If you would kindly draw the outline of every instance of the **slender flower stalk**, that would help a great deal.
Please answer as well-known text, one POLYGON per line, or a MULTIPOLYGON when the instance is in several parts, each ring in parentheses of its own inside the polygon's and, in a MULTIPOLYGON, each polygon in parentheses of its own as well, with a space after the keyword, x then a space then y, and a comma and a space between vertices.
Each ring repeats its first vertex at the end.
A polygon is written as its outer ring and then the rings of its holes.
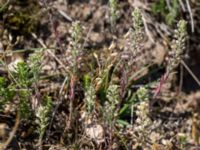
POLYGON ((140 49, 139 45, 143 38, 143 26, 142 15, 140 9, 136 8, 132 13, 133 26, 133 30, 131 32, 132 40, 131 45, 132 51, 134 56, 138 54, 136 53, 139 53, 140 49))
POLYGON ((73 73, 76 73, 77 72, 78 64, 78 57, 80 53, 80 50, 82 45, 81 43, 83 34, 82 36, 82 29, 80 24, 81 23, 77 21, 73 23, 72 26, 72 34, 71 32, 72 40, 72 51, 73 61, 72 59, 73 63, 73 73))

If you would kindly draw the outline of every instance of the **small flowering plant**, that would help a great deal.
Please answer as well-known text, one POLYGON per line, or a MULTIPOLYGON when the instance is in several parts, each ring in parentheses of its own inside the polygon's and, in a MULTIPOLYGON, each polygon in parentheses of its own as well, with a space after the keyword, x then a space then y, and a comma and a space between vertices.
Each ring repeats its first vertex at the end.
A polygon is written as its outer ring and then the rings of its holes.
POLYGON ((158 86, 154 94, 154 98, 159 94, 163 84, 166 82, 170 74, 172 74, 175 68, 180 64, 182 57, 183 52, 184 52, 186 40, 187 34, 186 28, 187 22, 185 20, 181 20, 178 22, 177 29, 178 30, 175 30, 174 40, 172 42, 171 50, 169 52, 167 59, 167 65, 166 72, 162 77, 158 86))

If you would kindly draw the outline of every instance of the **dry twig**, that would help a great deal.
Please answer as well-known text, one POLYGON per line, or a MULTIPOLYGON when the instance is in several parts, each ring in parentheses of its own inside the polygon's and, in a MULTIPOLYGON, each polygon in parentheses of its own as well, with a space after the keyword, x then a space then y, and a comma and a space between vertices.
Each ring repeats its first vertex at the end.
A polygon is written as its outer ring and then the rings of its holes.
POLYGON ((13 127, 12 131, 11 131, 9 136, 5 143, 4 142, 3 147, 0 147, 1 150, 6 150, 9 145, 12 141, 14 137, 16 134, 20 121, 19 111, 18 113, 17 111, 17 114, 14 127, 13 127))

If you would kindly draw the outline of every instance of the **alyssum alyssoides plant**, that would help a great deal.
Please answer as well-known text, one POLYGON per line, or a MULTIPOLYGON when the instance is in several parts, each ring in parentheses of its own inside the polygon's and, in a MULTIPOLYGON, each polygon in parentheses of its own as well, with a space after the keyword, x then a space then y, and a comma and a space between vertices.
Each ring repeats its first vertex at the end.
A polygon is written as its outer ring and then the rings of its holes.
POLYGON ((142 44, 144 37, 144 28, 142 16, 140 9, 136 8, 135 9, 132 13, 132 17, 133 23, 132 28, 129 30, 128 35, 127 45, 125 46, 124 50, 121 55, 122 64, 124 69, 124 72, 121 74, 125 74, 126 77, 125 77, 127 81, 126 82, 126 86, 124 87, 128 88, 132 84, 135 79, 138 79, 140 74, 146 69, 147 69, 149 64, 147 64, 142 61, 141 60, 141 56, 143 55, 141 42, 142 44))
POLYGON ((70 114, 69 115, 69 122, 68 127, 71 127, 73 120, 72 121, 73 110, 73 106, 75 95, 75 87, 78 79, 78 75, 80 66, 80 56, 82 52, 82 39, 83 41, 82 29, 81 25, 79 21, 77 21, 72 23, 71 33, 72 41, 71 40, 72 45, 71 54, 72 52, 72 57, 71 61, 72 61, 71 67, 72 71, 70 71, 69 78, 70 76, 69 91, 69 100, 70 98, 69 110, 70 114))
POLYGON ((136 97, 135 97, 138 102, 133 108, 134 108, 135 112, 135 114, 137 118, 132 126, 133 129, 135 134, 133 136, 137 138, 134 138, 135 142, 138 143, 138 146, 145 146, 149 144, 147 141, 149 141, 149 137, 152 131, 152 128, 155 128, 155 124, 152 121, 149 116, 149 109, 150 91, 145 87, 140 87, 136 92, 136 97))
POLYGON ((144 37, 144 30, 143 25, 142 14, 140 10, 141 9, 136 8, 135 9, 132 13, 132 19, 133 23, 132 27, 129 31, 128 47, 126 46, 122 55, 122 57, 128 57, 128 66, 132 67, 137 68, 138 60, 138 58, 141 53, 141 43, 144 37))
POLYGON ((76 74, 78 70, 80 63, 79 65, 80 61, 79 59, 82 51, 83 46, 82 48, 83 35, 82 30, 83 30, 81 25, 79 21, 76 21, 72 23, 71 33, 72 41, 71 40, 72 47, 71 51, 72 55, 73 59, 72 57, 73 74, 76 74))
POLYGON ((36 111, 36 123, 38 124, 38 128, 39 138, 38 145, 40 150, 42 149, 42 140, 45 133, 47 127, 49 123, 51 111, 52 109, 53 104, 52 106, 52 101, 50 97, 47 96, 43 99, 42 104, 39 105, 36 111))
POLYGON ((117 107, 120 101, 119 91, 119 86, 115 84, 111 83, 110 84, 106 92, 106 97, 107 99, 102 107, 102 111, 104 123, 104 128, 106 128, 107 133, 108 137, 109 148, 110 150, 113 143, 113 134, 115 131, 115 127, 118 116, 118 112, 117 107))
POLYGON ((171 44, 171 48, 166 59, 167 63, 166 72, 162 77, 160 81, 159 85, 156 90, 154 94, 154 97, 156 97, 159 93, 163 84, 167 81, 171 74, 172 76, 174 72, 174 71, 178 65, 179 65, 181 61, 183 56, 182 57, 185 48, 187 33, 187 22, 184 20, 180 20, 177 25, 177 29, 175 31, 174 38, 171 44))

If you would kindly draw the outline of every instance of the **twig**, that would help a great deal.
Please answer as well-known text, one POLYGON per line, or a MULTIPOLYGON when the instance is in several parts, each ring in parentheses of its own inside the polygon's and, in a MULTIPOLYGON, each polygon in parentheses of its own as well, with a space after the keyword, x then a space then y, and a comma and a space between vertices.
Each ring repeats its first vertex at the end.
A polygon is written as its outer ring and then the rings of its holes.
POLYGON ((31 51, 36 51, 44 48, 29 48, 27 49, 17 49, 16 51, 16 48, 13 52, 13 50, 7 50, 3 52, 0 52, 0 55, 12 55, 14 53, 23 53, 28 51, 33 52, 31 51))
POLYGON ((47 47, 41 39, 38 39, 36 34, 32 33, 31 35, 33 36, 44 49, 46 49, 47 52, 60 64, 63 69, 64 67, 64 69, 67 73, 72 74, 68 71, 70 70, 67 70, 65 66, 58 58, 55 54, 53 54, 51 50, 47 48, 47 47))
POLYGON ((18 128, 20 121, 20 116, 18 111, 17 114, 15 124, 11 132, 10 133, 9 137, 8 138, 4 144, 3 143, 3 147, 2 150, 6 150, 9 145, 12 141, 12 140, 14 137, 18 128))
POLYGON ((51 47, 47 48, 41 47, 37 47, 39 48, 34 48, 20 49, 14 49, 14 51, 10 49, 7 50, 3 52, 0 52, 0 55, 6 56, 10 56, 10 55, 18 53, 31 52, 42 50, 47 50, 48 49, 55 50, 59 50, 59 48, 57 47, 51 47))
POLYGON ((47 47, 41 39, 39 39, 35 33, 31 33, 31 34, 38 42, 42 47, 46 49, 47 47))
POLYGON ((194 31, 194 23, 192 11, 188 0, 186 0, 187 8, 189 12, 191 23, 191 29, 193 33, 194 31))
POLYGON ((60 90, 59 93, 61 95, 65 85, 68 79, 68 75, 67 78, 66 76, 63 82, 60 90))
POLYGON ((8 3, 9 5, 10 0, 6 0, 8 1, 0 7, 0 12, 3 11, 4 8, 7 7, 8 3))
POLYGON ((71 22, 73 22, 73 19, 63 11, 61 10, 57 10, 61 16, 62 16, 66 19, 71 22))
POLYGON ((91 33, 91 32, 93 29, 94 28, 93 25, 89 28, 89 30, 85 39, 84 38, 83 48, 84 48, 89 37, 91 33))
POLYGON ((200 87, 200 82, 198 78, 196 76, 188 66, 182 59, 181 63, 185 68, 188 72, 193 78, 200 87))
POLYGON ((186 9, 182 1, 183 0, 179 0, 179 2, 181 6, 183 11, 184 11, 185 13, 186 9))
POLYGON ((170 11, 171 9, 170 1, 169 0, 165 0, 168 8, 170 11))

